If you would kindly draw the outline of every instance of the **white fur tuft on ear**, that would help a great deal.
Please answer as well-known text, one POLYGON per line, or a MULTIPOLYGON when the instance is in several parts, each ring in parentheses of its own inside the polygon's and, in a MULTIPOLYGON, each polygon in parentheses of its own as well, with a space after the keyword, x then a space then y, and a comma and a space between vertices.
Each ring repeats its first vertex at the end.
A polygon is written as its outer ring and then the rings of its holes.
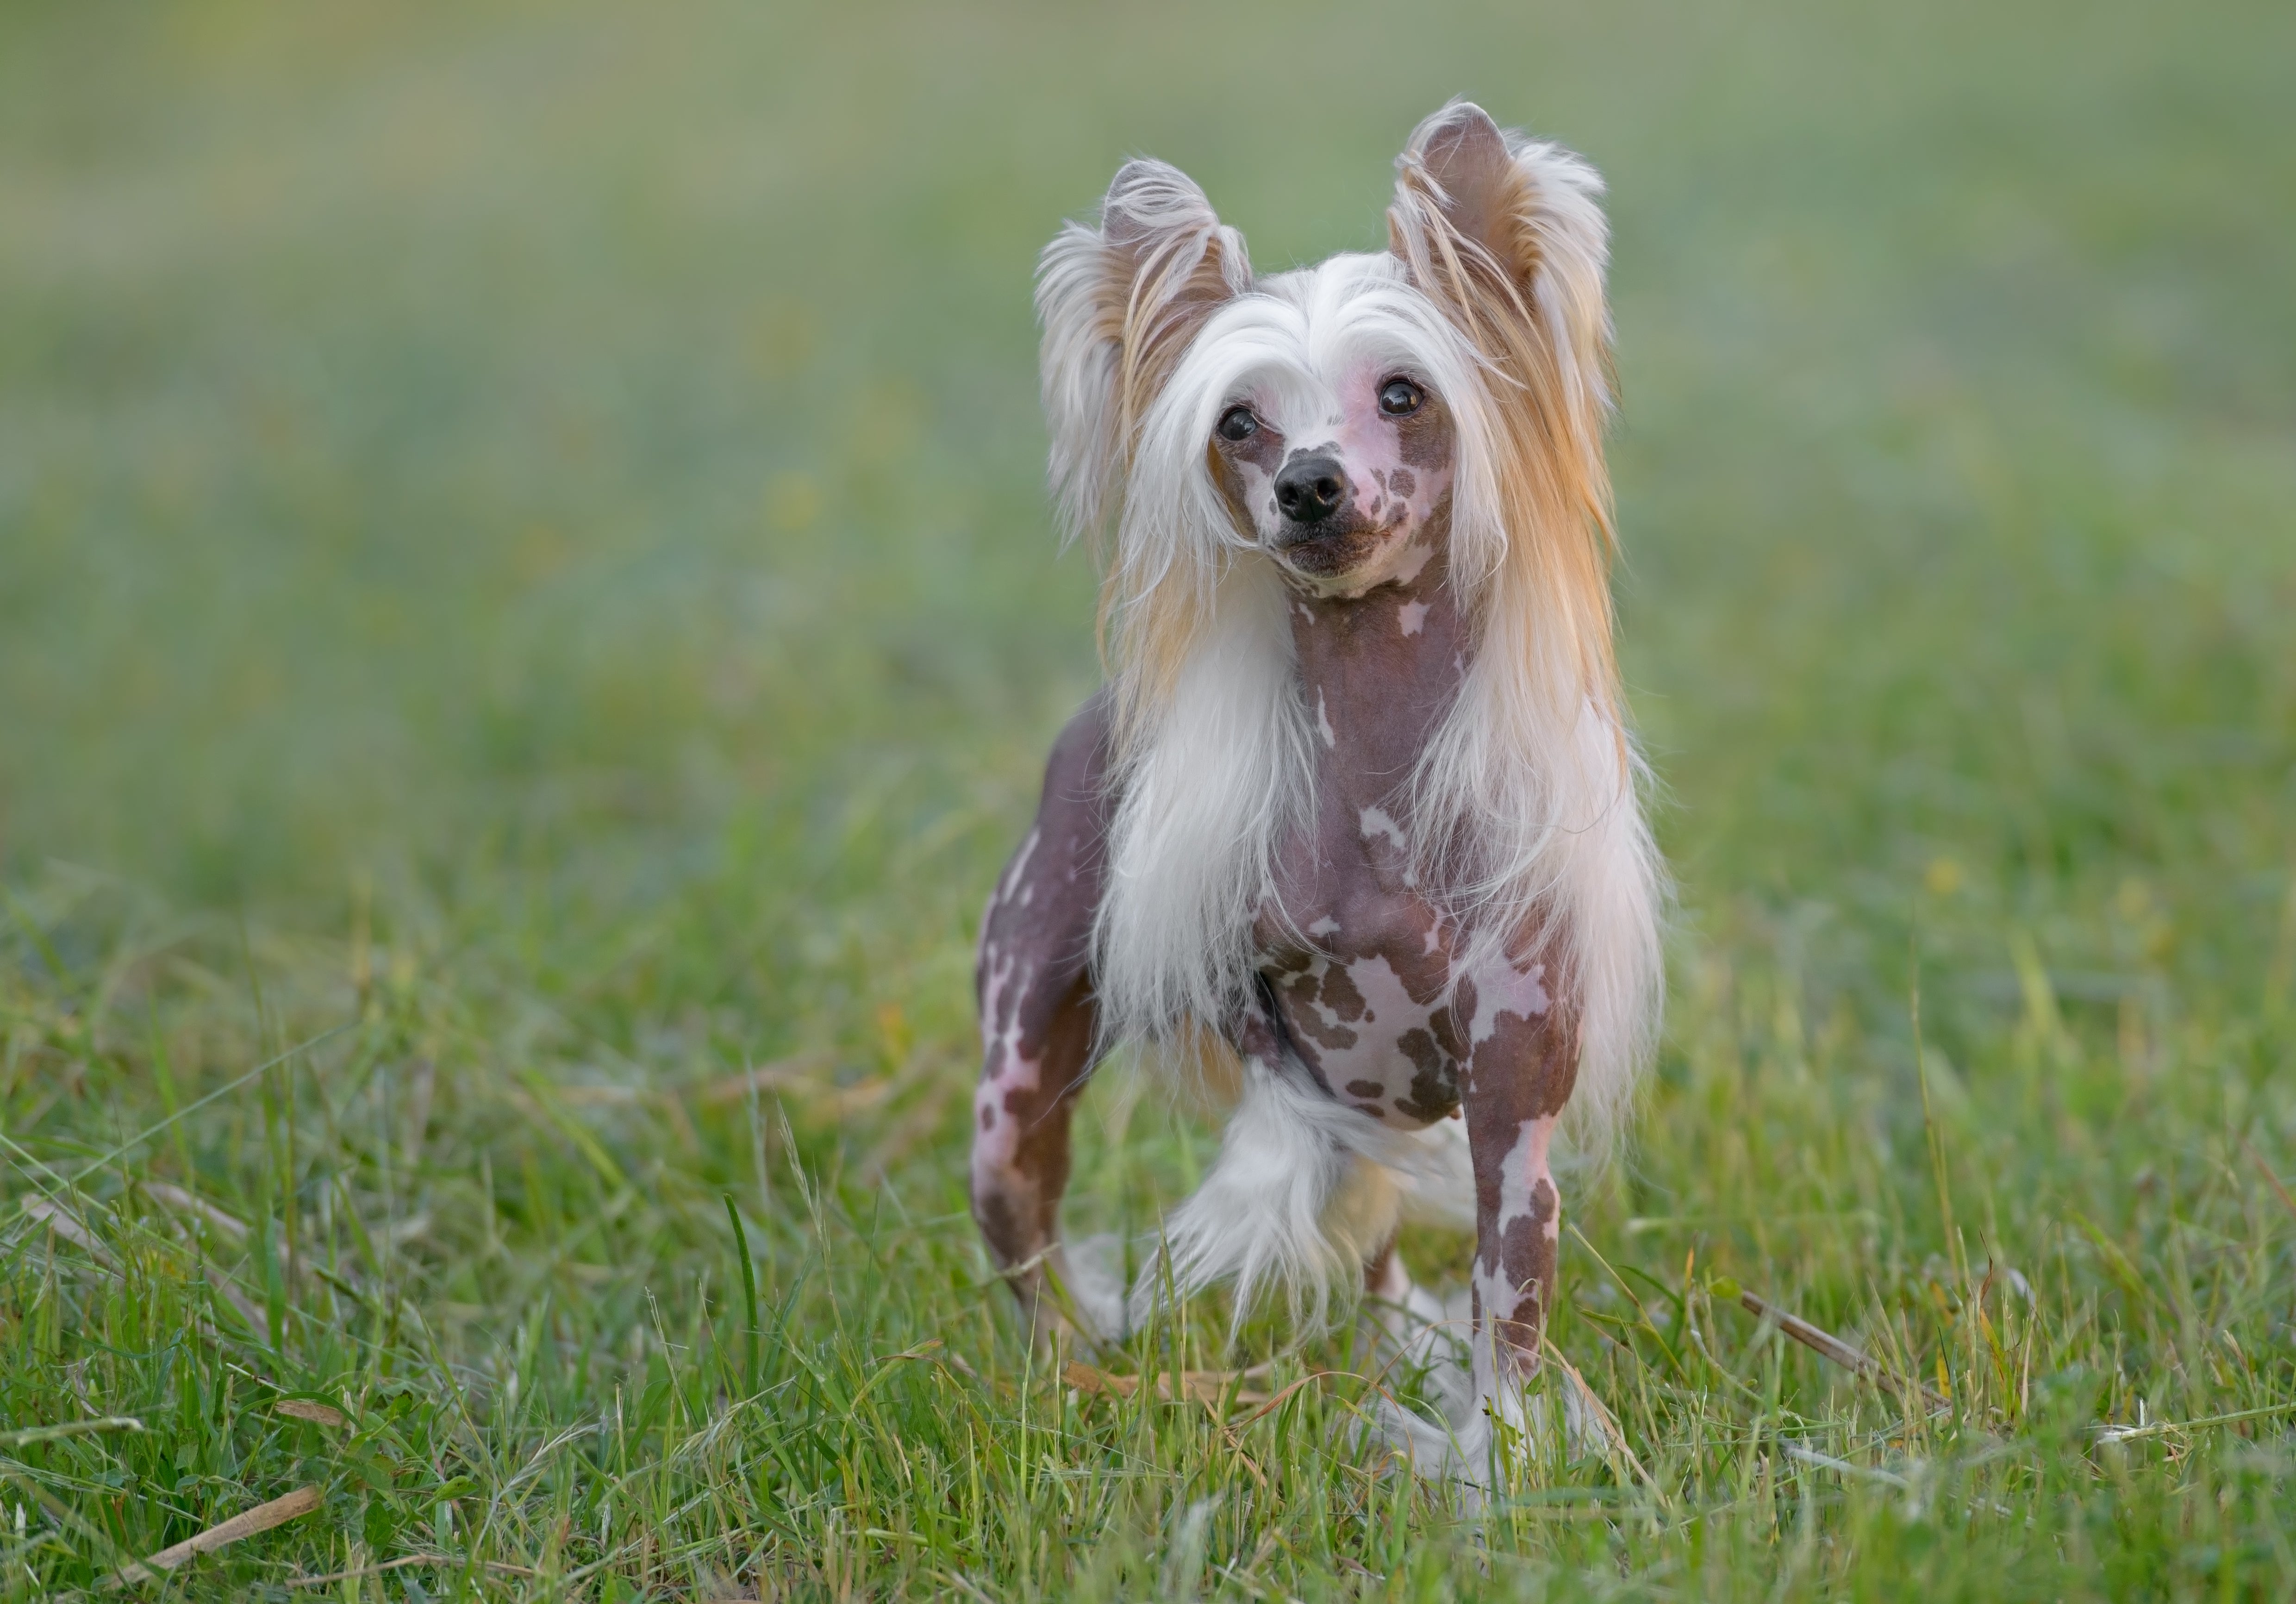
POLYGON ((1039 261, 1035 304, 1044 332, 1040 356, 1041 392, 1051 432, 1050 478, 1069 540, 1092 533, 1115 508, 1140 415, 1205 316, 1250 283, 1250 262, 1240 233, 1220 224, 1201 190, 1177 169, 1160 161, 1136 159, 1120 168, 1103 202, 1096 226, 1069 223, 1046 249, 1039 261))
POLYGON ((1611 332, 1604 286, 1608 258, 1608 226, 1599 202, 1604 184, 1591 165, 1561 145, 1499 128, 1480 107, 1458 100, 1423 121, 1398 160, 1398 192, 1390 213, 1391 246, 1423 289, 1453 313, 1476 346, 1495 356, 1507 345, 1506 331, 1488 325, 1512 314, 1536 330, 1551 372, 1512 375, 1524 383, 1549 381, 1560 393, 1562 434, 1577 451, 1599 454, 1599 434, 1611 400, 1609 365, 1611 332))

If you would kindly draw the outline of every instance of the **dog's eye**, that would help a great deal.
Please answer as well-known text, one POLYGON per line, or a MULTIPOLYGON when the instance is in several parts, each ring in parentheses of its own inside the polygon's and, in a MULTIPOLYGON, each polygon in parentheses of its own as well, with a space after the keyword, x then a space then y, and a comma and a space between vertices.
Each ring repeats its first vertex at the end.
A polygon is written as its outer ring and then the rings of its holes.
POLYGON ((1424 392, 1408 379, 1396 378, 1388 381, 1380 391, 1379 404, 1382 413, 1391 417, 1406 416, 1417 411, 1424 401, 1424 392))
POLYGON ((1248 406, 1237 405, 1230 408, 1221 415, 1216 426, 1216 432, 1223 438, 1231 442, 1241 442, 1250 438, 1258 431, 1259 424, 1248 406))

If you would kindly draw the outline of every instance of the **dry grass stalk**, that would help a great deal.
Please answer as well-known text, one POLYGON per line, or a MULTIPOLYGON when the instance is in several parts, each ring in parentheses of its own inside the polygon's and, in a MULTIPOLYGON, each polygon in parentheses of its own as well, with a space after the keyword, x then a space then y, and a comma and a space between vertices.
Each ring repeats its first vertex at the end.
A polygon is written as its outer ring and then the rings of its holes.
MULTIPOLYGON (((1736 1298, 1742 1307, 1757 1318, 1771 1320, 1782 1332, 1833 1363, 1849 1370, 1875 1385, 1933 1412, 1950 1409, 1950 1402, 1930 1387, 1898 1376, 1854 1346, 1744 1289, 1736 1289, 1736 1298)), ((1718 1285, 1717 1291, 1726 1296, 1730 1288, 1718 1285)))
POLYGON ((159 1573, 176 1569, 193 1558, 291 1521, 318 1508, 323 1498, 317 1486, 308 1485, 250 1510, 122 1569, 111 1579, 113 1586, 154 1580, 159 1573))
POLYGON ((95 1236, 74 1215, 46 1199, 34 1198, 24 1202, 23 1212, 28 1218, 49 1227, 54 1233, 104 1263, 109 1263, 109 1255, 95 1236))
MULTIPOLYGON (((1262 1404, 1268 1401, 1266 1394, 1250 1390, 1228 1391, 1234 1383, 1253 1377, 1255 1371, 1188 1371, 1180 1376, 1180 1392, 1188 1399, 1213 1408, 1224 1400, 1237 1404, 1262 1404)), ((1143 1378, 1113 1375, 1073 1360, 1063 1368, 1062 1376, 1067 1384, 1081 1391, 1128 1398, 1139 1391, 1143 1378)), ((1164 1402, 1174 1401, 1173 1378, 1161 1371, 1154 1377, 1154 1392, 1164 1402)))
POLYGON ((274 1406, 274 1412, 277 1414, 335 1429, 344 1428, 348 1423, 343 1412, 315 1401, 295 1398, 281 1399, 274 1406))
POLYGON ((234 1240, 245 1239, 249 1229, 245 1223, 206 1199, 183 1188, 171 1183, 147 1180, 142 1183, 142 1189, 147 1197, 176 1212, 193 1215, 234 1240))

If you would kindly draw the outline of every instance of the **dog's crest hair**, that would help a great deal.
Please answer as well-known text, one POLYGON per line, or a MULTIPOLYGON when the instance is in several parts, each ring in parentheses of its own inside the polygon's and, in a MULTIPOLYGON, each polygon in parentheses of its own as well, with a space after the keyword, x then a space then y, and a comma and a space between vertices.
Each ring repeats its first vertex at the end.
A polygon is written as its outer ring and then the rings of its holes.
POLYGON ((1113 692, 1111 870, 1094 937, 1104 1034, 1190 1060, 1252 996, 1252 927, 1279 841, 1313 806, 1311 722, 1300 693, 1281 579, 1222 500, 1206 461, 1212 421, 1242 378, 1269 384, 1372 349, 1424 372, 1456 419, 1449 564, 1473 645, 1457 697, 1406 782, 1423 874, 1470 937, 1459 970, 1551 939, 1580 998, 1581 1061, 1570 1113, 1583 1147, 1602 1143, 1628 1101, 1658 1017, 1662 875, 1637 802, 1643 771, 1627 732, 1612 648, 1611 493, 1601 438, 1611 400, 1601 180, 1570 151, 1500 130, 1477 107, 1455 102, 1420 125, 1398 160, 1389 250, 1255 282, 1242 244, 1191 180, 1163 163, 1132 161, 1116 176, 1095 227, 1070 224, 1045 251, 1037 288, 1053 481, 1070 538, 1107 536, 1101 622, 1113 692))

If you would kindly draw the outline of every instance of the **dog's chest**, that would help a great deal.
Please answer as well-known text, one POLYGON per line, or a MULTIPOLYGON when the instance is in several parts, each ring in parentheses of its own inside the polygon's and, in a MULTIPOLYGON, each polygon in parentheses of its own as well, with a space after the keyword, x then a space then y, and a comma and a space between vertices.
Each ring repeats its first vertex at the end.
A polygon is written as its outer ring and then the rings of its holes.
POLYGON ((1412 1129, 1451 1114, 1459 1106, 1462 1067, 1468 1046, 1450 1008, 1454 933, 1414 882, 1403 826, 1382 808, 1349 808, 1334 798, 1312 829, 1299 831, 1277 854, 1276 899, 1261 907, 1254 931, 1264 991, 1295 1052, 1336 1097, 1387 1123, 1412 1129))

